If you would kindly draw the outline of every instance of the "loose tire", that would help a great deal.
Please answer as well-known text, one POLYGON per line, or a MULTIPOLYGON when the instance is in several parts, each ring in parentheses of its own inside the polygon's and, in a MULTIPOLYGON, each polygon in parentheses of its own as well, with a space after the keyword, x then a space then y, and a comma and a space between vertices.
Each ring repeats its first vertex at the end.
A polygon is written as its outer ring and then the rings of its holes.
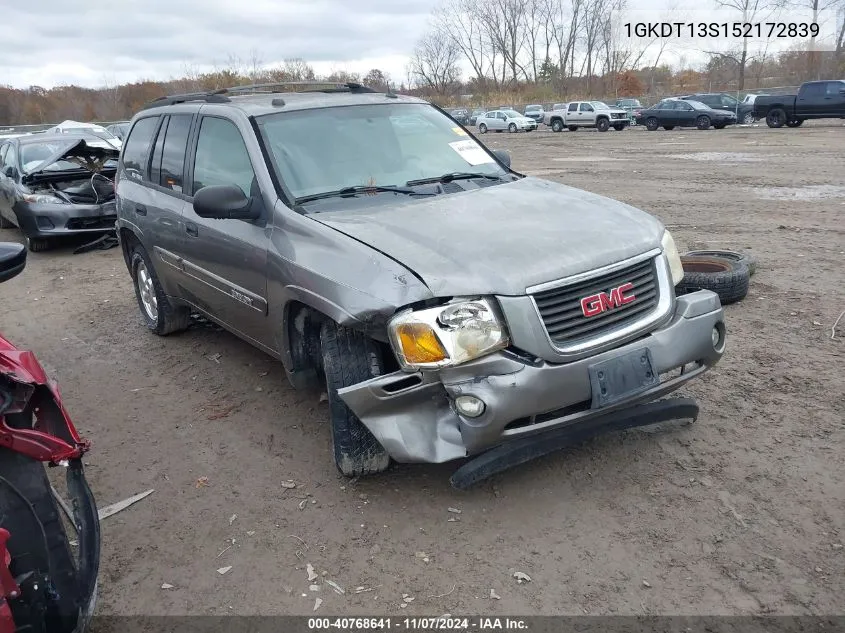
POLYGON ((803 119, 799 119, 795 118, 796 119, 791 119, 787 121, 786 125, 790 128, 795 128, 799 127, 804 123, 803 119))
POLYGON ((488 129, 486 125, 482 123, 482 124, 479 125, 478 128, 480 134, 484 134, 486 133, 488 129))
POLYGON ((567 129, 571 132, 573 132, 577 131, 578 127, 579 126, 573 125, 569 125, 567 129))
POLYGON ((53 243, 51 240, 44 238, 33 238, 27 237, 26 240, 27 247, 30 252, 43 252, 49 250, 53 247, 53 243))
POLYGON ((136 245, 131 255, 130 268, 135 289, 136 296, 143 321, 148 329, 158 335, 163 336, 187 329, 190 322, 190 310, 185 307, 176 307, 169 300, 162 288, 146 251, 141 245, 136 245))
POLYGON ((785 111, 781 108, 773 108, 767 113, 766 120, 767 126, 771 128, 780 128, 787 123, 787 116, 785 111))
MULTIPOLYGON (((34 574, 32 580, 38 580, 31 589, 44 584, 39 579, 47 576, 52 587, 41 587, 47 596, 47 611, 42 615, 18 611, 24 607, 12 604, 13 615, 17 618, 20 631, 28 630, 25 625, 31 625, 33 631, 41 631, 38 620, 43 619, 49 633, 70 633, 76 629, 79 619, 78 603, 82 601, 75 563, 66 532, 43 465, 24 456, 4 449, 0 449, 0 526, 10 532, 11 537, 7 545, 12 558, 10 568, 13 576, 19 578, 34 574), (35 621, 25 621, 29 617, 36 617, 35 621)), ((0 560, 0 566, 6 561, 0 560)))
POLYGON ((320 331, 320 338, 323 372, 325 376, 332 430, 332 447, 337 468, 343 475, 351 477, 382 472, 389 467, 390 457, 380 443, 347 406, 337 393, 338 389, 356 384, 382 374, 383 364, 379 348, 375 342, 357 331, 342 327, 332 322, 325 322, 320 331))
POLYGON ((664 130, 669 131, 673 130, 676 127, 673 125, 669 125, 667 126, 663 126, 664 130))
POLYGON ((623 124, 616 124, 613 126, 616 131, 622 131, 624 130, 626 126, 623 124))
POLYGON ((607 132, 610 126, 608 119, 604 118, 599 118, 596 123, 596 127, 599 132, 607 132))
POLYGON ((709 129, 711 125, 711 121, 709 117, 705 115, 701 115, 696 120, 696 127, 700 130, 705 130, 709 129))
POLYGON ((518 131, 515 123, 511 123, 510 125, 509 123, 508 129, 509 133, 515 133, 518 131))
POLYGON ((694 250, 686 253, 682 256, 691 256, 714 257, 729 259, 740 263, 744 265, 748 268, 750 277, 754 275, 756 271, 757 262, 756 258, 749 254, 726 250, 694 250))
POLYGON ((551 125, 552 129, 553 132, 557 133, 562 132, 564 125, 563 127, 563 123, 560 119, 556 119, 554 120, 553 120, 551 125))
POLYGON ((744 299, 748 292, 750 272, 745 264, 731 259, 714 256, 681 256, 685 276, 675 289, 678 294, 684 294, 704 289, 713 291, 718 295, 723 306, 744 299))
POLYGON ((648 131, 657 131, 659 127, 659 122, 657 118, 653 117, 649 117, 646 121, 645 124, 648 131))

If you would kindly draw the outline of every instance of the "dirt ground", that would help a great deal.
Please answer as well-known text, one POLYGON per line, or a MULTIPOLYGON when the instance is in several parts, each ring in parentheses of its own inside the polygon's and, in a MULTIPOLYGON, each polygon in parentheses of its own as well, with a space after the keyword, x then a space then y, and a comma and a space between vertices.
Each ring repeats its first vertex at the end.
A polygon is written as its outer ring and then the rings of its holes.
MULTIPOLYGON (((87 460, 89 477, 101 506, 154 487, 154 495, 104 522, 100 614, 311 614, 318 595, 323 601, 318 614, 844 614, 845 602, 845 316, 832 340, 831 327, 845 305, 845 127, 835 120, 793 129, 695 130, 505 134, 482 137, 490 146, 510 149, 515 168, 623 200, 660 216, 683 248, 731 248, 751 252, 760 260, 747 300, 727 308, 728 350, 720 365, 683 391, 698 398, 703 414, 692 427, 610 435, 505 473, 465 493, 452 490, 447 479, 456 466, 398 466, 381 476, 349 482, 338 475, 330 458, 327 408, 317 394, 293 392, 275 361, 223 331, 200 323, 182 335, 160 339, 143 330, 128 274, 118 249, 73 255, 71 249, 31 255, 25 273, 0 287, 3 334, 33 350, 60 381, 69 411, 95 446, 87 460), (320 575, 319 592, 310 591, 306 563, 320 575), (532 582, 517 585, 513 571, 528 573, 532 582), (325 583, 329 579, 347 590, 342 596, 325 583)), ((0 240, 19 239, 15 231, 0 231, 0 240)))

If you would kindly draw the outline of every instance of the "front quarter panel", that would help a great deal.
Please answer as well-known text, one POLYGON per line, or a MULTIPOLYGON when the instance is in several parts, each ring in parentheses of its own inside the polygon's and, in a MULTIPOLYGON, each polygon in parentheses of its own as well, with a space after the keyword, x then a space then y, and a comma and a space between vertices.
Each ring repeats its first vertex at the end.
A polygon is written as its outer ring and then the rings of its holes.
POLYGON ((375 339, 388 342, 386 323, 399 307, 433 297, 431 291, 412 273, 396 261, 366 245, 310 218, 292 211, 280 201, 276 205, 274 223, 269 250, 267 290, 271 314, 276 311, 276 334, 275 347, 281 351, 284 362, 289 366, 286 316, 291 302, 297 301, 317 311, 344 326, 360 330, 375 339))

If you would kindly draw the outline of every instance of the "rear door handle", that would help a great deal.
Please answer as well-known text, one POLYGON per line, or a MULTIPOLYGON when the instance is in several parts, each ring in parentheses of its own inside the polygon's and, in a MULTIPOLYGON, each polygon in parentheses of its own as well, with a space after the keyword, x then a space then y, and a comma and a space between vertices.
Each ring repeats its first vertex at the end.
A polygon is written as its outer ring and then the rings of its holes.
POLYGON ((135 204, 135 212, 137 215, 146 216, 147 214, 147 209, 145 205, 139 204, 135 204))
POLYGON ((186 222, 185 229, 188 234, 194 237, 198 237, 198 229, 197 225, 191 222, 186 222))

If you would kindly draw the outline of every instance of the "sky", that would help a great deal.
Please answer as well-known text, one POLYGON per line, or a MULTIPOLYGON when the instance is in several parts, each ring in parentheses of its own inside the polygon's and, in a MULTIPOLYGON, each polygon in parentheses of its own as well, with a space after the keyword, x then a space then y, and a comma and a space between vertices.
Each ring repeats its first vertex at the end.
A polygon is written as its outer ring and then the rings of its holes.
POLYGON ((3 45, 3 62, 0 66, 0 84, 24 87, 35 85, 46 87, 71 83, 91 87, 149 79, 166 79, 184 76, 186 68, 210 70, 217 64, 223 67, 231 54, 249 60, 255 52, 264 65, 299 56, 309 62, 318 74, 341 70, 364 73, 374 67, 389 73, 398 84, 404 80, 407 57, 427 27, 428 19, 436 0, 224 0, 119 0, 107 3, 101 0, 3 0, 0 40, 3 45))

